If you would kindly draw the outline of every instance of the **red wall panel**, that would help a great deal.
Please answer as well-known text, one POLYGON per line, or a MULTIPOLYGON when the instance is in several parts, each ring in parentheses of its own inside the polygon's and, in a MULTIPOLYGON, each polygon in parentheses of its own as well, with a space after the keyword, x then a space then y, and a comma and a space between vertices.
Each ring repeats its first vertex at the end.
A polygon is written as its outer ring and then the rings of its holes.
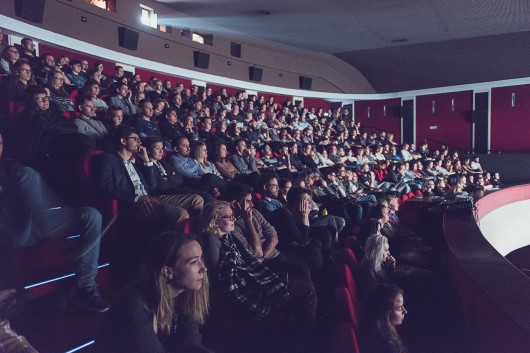
POLYGON ((529 136, 530 130, 530 85, 516 86, 497 88, 492 89, 491 98, 491 150, 530 150, 530 140, 529 136), (512 108, 512 93, 515 93, 515 106, 512 108))
POLYGON ((191 88, 191 80, 187 79, 180 78, 178 77, 151 71, 140 68, 135 68, 135 74, 139 74, 141 76, 142 82, 149 82, 150 77, 154 76, 158 79, 162 81, 168 80, 171 81, 173 89, 177 83, 183 83, 185 88, 191 88))
POLYGON ((471 125, 473 92, 470 91, 420 96, 416 96, 416 142, 420 143, 427 139, 432 148, 438 148, 440 144, 448 144, 450 148, 465 151, 471 149, 472 133, 472 123, 471 125), (433 113, 432 109, 433 101, 435 102, 435 112, 433 113), (454 112, 452 109, 452 99, 454 99, 454 112))
POLYGON ((361 123, 361 125, 365 127, 365 131, 370 132, 374 129, 377 133, 381 130, 394 133, 394 141, 399 143, 401 140, 401 121, 400 117, 401 113, 401 98, 395 98, 395 99, 360 101, 356 101, 354 105, 355 116, 355 120, 361 123), (370 112, 370 117, 368 117, 368 109, 370 112), (386 107, 386 115, 385 112, 385 105, 386 107))
POLYGON ((44 54, 49 54, 53 55, 56 60, 62 56, 67 56, 71 60, 79 60, 86 59, 89 64, 89 70, 92 70, 95 62, 99 62, 103 63, 104 67, 104 73, 107 77, 114 74, 114 69, 115 63, 104 59, 101 59, 84 54, 75 52, 67 49, 51 46, 39 42, 39 53, 41 57, 44 54))
POLYGON ((328 101, 323 99, 317 98, 304 98, 304 107, 308 108, 309 109, 314 107, 315 108, 323 108, 325 112, 326 110, 330 109, 332 103, 328 101))

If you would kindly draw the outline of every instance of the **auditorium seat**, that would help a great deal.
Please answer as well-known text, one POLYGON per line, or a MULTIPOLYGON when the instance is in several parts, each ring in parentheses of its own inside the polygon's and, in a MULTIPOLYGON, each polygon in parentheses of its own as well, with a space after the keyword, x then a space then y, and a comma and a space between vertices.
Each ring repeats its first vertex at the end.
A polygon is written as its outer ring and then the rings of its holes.
POLYGON ((360 353, 359 349, 357 337, 354 327, 351 323, 337 323, 332 333, 329 353, 360 353))
POLYGON ((340 258, 342 262, 348 266, 352 274, 356 272, 358 265, 357 259, 352 249, 350 248, 346 248, 341 250, 340 254, 340 258))
MULTIPOLYGON (((357 327, 358 319, 357 315, 358 311, 359 301, 357 289, 352 273, 348 265, 346 264, 342 264, 337 266, 337 284, 336 289, 344 288, 351 304, 351 313, 345 313, 351 316, 351 321, 357 327)), ((342 315, 342 319, 346 318, 342 315)), ((336 290, 336 295, 338 295, 337 292, 336 290)), ((345 322, 343 321, 337 321, 340 322, 345 322)))
POLYGON ((349 293, 347 288, 341 287, 335 289, 335 297, 337 309, 337 323, 349 323, 356 327, 358 318, 357 317, 357 311, 355 306, 349 293))

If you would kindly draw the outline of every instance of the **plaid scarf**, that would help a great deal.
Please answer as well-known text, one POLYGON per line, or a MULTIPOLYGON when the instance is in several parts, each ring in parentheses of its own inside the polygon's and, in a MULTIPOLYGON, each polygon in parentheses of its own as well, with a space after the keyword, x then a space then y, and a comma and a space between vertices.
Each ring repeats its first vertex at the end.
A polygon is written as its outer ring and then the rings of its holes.
POLYGON ((282 306, 290 298, 287 288, 286 281, 283 281, 279 276, 264 265, 258 262, 239 241, 239 240, 229 232, 221 240, 220 258, 218 264, 218 272, 219 282, 221 286, 233 301, 245 311, 254 321, 258 321, 264 318, 274 310, 282 306))

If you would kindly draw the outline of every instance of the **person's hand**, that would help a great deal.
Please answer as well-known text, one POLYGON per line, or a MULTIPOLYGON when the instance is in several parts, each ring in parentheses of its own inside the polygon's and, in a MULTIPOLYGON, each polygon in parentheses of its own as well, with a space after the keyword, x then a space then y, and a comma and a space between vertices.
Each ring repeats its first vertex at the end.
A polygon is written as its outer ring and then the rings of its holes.
POLYGON ((243 218, 247 221, 251 221, 252 219, 252 211, 253 205, 252 201, 243 198, 243 202, 238 202, 237 201, 236 206, 238 210, 243 216, 243 218))
POLYGON ((391 270, 395 270, 396 266, 396 260, 393 256, 389 255, 385 261, 387 265, 391 270))
POLYGON ((321 185, 323 187, 327 187, 328 186, 326 181, 322 179, 320 179, 321 185))
POLYGON ((138 150, 136 154, 139 158, 141 158, 145 163, 149 162, 149 156, 148 156, 146 147, 142 146, 141 146, 137 148, 139 149, 138 150))
POLYGON ((304 216, 308 216, 311 211, 311 201, 309 200, 303 200, 300 205, 300 213, 304 216))
POLYGON ((140 213, 145 217, 148 217, 153 214, 154 211, 156 207, 156 202, 149 196, 142 196, 137 200, 136 204, 138 208, 140 213))
POLYGON ((213 188, 212 191, 212 195, 216 198, 218 198, 221 194, 219 190, 217 189, 219 188, 213 188))

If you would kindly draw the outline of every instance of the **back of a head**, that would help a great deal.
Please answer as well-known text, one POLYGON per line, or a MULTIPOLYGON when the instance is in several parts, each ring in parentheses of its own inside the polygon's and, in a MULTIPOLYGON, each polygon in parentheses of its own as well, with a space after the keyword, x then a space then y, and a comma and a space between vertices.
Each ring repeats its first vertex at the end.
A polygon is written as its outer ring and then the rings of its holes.
POLYGON ((253 193, 253 189, 251 186, 241 183, 233 182, 228 184, 223 190, 221 197, 222 200, 230 202, 232 201, 241 199, 241 198, 253 193))

